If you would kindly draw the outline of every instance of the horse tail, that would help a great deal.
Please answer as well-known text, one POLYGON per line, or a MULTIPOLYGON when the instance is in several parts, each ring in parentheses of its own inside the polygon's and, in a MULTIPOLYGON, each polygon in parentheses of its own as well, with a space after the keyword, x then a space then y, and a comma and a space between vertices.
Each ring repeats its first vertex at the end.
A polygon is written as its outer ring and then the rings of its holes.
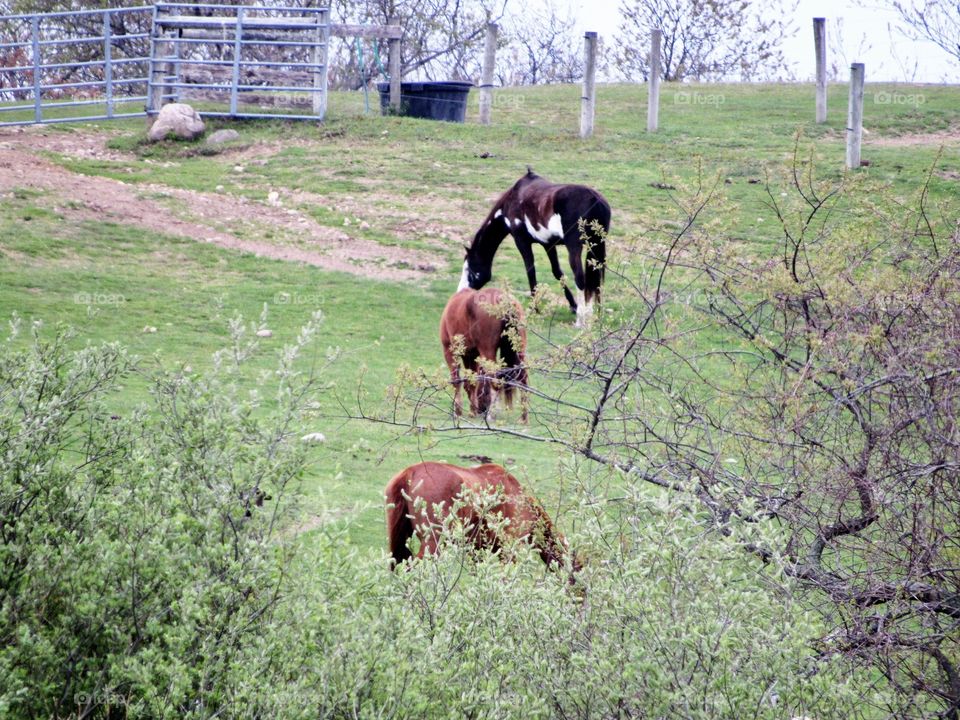
POLYGON ((605 272, 605 240, 610 228, 611 213, 609 205, 602 197, 598 196, 598 200, 589 214, 585 219, 586 225, 584 232, 586 236, 587 248, 584 272, 584 295, 587 302, 600 302, 600 289, 603 284, 605 272), (597 226, 603 229, 601 233, 597 226))
POLYGON ((404 493, 408 485, 408 474, 405 470, 393 478, 388 484, 385 490, 386 514, 386 520, 389 549, 393 559, 391 565, 391 569, 401 562, 411 557, 412 553, 406 543, 412 536, 414 531, 413 522, 408 513, 407 500, 404 493))
POLYGON ((502 376, 506 381, 502 390, 503 397, 508 407, 512 407, 514 393, 518 385, 528 385, 528 378, 525 360, 526 338, 522 312, 519 304, 514 301, 506 315, 501 321, 501 332, 499 346, 499 352, 505 366, 502 376))

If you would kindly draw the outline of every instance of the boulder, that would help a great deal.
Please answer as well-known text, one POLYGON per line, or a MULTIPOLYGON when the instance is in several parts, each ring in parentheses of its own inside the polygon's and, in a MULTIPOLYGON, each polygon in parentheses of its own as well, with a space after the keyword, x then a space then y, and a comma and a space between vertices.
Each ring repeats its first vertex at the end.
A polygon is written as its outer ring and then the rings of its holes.
POLYGON ((183 103, 171 103, 163 106, 148 133, 148 139, 154 143, 165 139, 170 135, 187 140, 193 140, 203 134, 205 127, 200 116, 190 105, 183 103))

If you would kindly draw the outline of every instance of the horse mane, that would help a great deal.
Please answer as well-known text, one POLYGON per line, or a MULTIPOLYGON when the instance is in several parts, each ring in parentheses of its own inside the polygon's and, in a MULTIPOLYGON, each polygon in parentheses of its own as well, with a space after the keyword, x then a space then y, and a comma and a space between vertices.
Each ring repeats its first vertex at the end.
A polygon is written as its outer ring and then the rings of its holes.
POLYGON ((496 212, 502 209, 508 197, 515 193, 525 184, 536 179, 543 179, 533 169, 530 165, 528 165, 526 174, 519 179, 507 190, 500 195, 493 205, 471 241, 469 245, 465 245, 465 249, 468 254, 476 249, 477 244, 488 228, 495 219, 496 212))
POLYGON ((414 531, 413 524, 408 512, 407 501, 404 496, 408 483, 408 468, 397 475, 389 482, 385 490, 385 498, 387 506, 387 525, 389 548, 393 559, 391 567, 411 557, 412 553, 407 544, 414 531))

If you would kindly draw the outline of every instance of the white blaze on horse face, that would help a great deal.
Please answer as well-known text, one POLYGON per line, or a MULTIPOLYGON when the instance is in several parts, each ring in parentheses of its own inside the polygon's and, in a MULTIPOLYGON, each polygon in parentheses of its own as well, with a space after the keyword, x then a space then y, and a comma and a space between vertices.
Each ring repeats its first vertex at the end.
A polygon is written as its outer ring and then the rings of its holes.
POLYGON ((550 218, 546 227, 539 227, 535 228, 526 215, 524 215, 524 222, 529 233, 533 237, 538 241, 545 244, 553 237, 563 237, 562 223, 559 214, 553 214, 550 218))
POLYGON ((465 260, 463 266, 462 274, 458 288, 458 292, 469 287, 468 272, 468 262, 469 261, 465 260))

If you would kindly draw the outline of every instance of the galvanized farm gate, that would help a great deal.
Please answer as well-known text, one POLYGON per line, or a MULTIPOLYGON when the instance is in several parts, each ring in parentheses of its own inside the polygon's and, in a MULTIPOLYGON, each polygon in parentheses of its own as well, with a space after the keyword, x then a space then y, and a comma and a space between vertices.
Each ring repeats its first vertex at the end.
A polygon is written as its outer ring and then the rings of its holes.
POLYGON ((122 9, 0 16, 0 114, 0 125, 65 122, 143 115, 147 93, 151 6, 122 9))
POLYGON ((157 3, 153 6, 56 13, 0 16, 0 125, 85 121, 156 114, 163 103, 181 99, 196 104, 203 115, 255 118, 260 117, 323 120, 326 108, 330 8, 264 8, 236 5, 209 5, 193 3, 157 3))
POLYGON ((264 8, 249 6, 156 3, 154 12, 147 112, 154 115, 165 101, 189 98, 201 104, 214 104, 200 109, 204 116, 259 117, 321 120, 325 114, 327 89, 327 59, 330 29, 330 8, 264 8))

